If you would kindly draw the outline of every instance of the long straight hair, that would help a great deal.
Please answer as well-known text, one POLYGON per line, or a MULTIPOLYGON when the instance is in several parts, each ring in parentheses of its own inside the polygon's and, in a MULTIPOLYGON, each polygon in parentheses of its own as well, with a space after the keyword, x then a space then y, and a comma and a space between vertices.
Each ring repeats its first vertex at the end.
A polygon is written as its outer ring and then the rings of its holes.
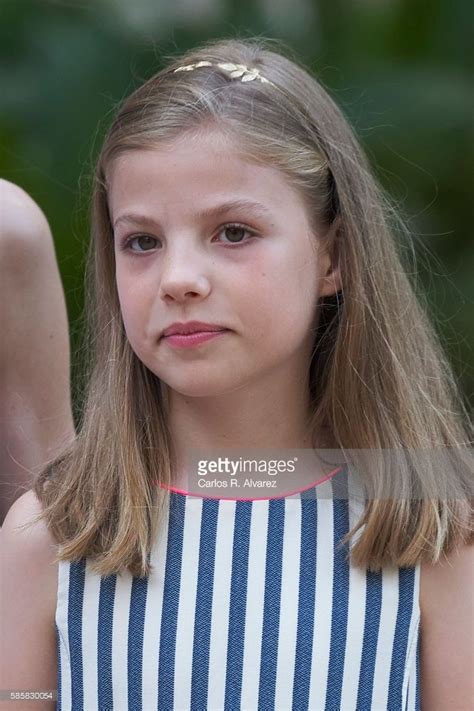
POLYGON ((457 383, 415 284, 409 281, 407 253, 414 254, 408 230, 371 172, 370 165, 345 116, 319 82, 281 43, 263 38, 213 40, 169 60, 167 65, 133 92, 119 108, 108 131, 96 163, 91 209, 91 233, 86 276, 86 391, 76 439, 45 466, 33 484, 46 522, 59 544, 58 560, 76 560, 88 556, 98 574, 109 575, 126 568, 135 576, 148 576, 151 570, 149 554, 169 499, 168 485, 173 483, 174 461, 162 382, 137 357, 126 338, 116 286, 113 235, 108 206, 108 174, 115 159, 129 151, 147 149, 215 127, 238 141, 247 159, 279 169, 301 194, 315 233, 338 222, 327 247, 340 266, 343 288, 331 298, 321 298, 310 371, 313 440, 328 432, 331 447, 365 451, 446 448, 459 449, 459 466, 452 467, 448 478, 435 467, 425 467, 422 472, 400 457, 394 470, 385 465, 370 478, 373 494, 366 503, 363 515, 344 540, 353 541, 349 562, 375 571, 386 565, 411 566, 424 560, 433 562, 460 542, 471 540, 472 526, 468 469, 471 426, 457 383), (232 80, 219 62, 256 67, 269 82, 232 80), (420 492, 420 497, 385 496, 396 476, 397 492, 420 492), (193 71, 174 71, 179 65, 211 61, 193 71), (436 492, 451 492, 452 496, 438 496, 436 492))

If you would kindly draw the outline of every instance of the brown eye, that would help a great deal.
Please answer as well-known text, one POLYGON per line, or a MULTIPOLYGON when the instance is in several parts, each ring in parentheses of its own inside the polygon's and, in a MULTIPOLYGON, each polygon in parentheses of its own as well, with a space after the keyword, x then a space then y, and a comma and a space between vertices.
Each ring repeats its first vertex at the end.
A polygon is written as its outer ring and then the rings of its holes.
POLYGON ((158 241, 151 236, 145 235, 137 235, 127 239, 124 245, 124 249, 134 252, 150 251, 149 248, 154 249, 154 243, 158 241), (139 239, 140 248, 139 250, 131 249, 130 246, 133 242, 138 241, 139 239))
POLYGON ((225 228, 229 236, 230 233, 230 241, 233 242, 239 242, 239 234, 247 232, 243 228, 234 226, 235 227, 231 227, 233 226, 225 228))
POLYGON ((224 226, 221 230, 220 234, 223 234, 227 233, 227 243, 237 245, 245 243, 250 240, 241 239, 242 234, 248 234, 251 238, 255 234, 249 230, 242 225, 236 224, 229 224, 224 226))

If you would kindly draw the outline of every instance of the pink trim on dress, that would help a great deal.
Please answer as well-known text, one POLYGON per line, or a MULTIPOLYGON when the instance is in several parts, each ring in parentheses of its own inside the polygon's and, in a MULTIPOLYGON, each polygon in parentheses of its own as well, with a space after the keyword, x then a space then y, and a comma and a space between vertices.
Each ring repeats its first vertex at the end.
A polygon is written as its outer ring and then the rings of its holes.
POLYGON ((245 501, 253 501, 270 500, 282 498, 306 491, 331 479, 332 477, 343 469, 345 465, 342 465, 320 479, 303 488, 299 489, 273 497, 247 498, 217 497, 207 496, 197 493, 193 493, 173 487, 169 487, 159 482, 155 481, 160 487, 181 495, 189 496, 214 500, 245 501))

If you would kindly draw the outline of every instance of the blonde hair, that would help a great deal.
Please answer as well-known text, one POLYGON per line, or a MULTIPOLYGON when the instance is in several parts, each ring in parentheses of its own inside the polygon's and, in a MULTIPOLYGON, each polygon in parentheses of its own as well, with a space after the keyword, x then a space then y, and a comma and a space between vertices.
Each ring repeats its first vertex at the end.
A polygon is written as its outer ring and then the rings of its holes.
MULTIPOLYGON (((330 432, 331 446, 366 450, 469 446, 470 425, 453 373, 403 264, 402 242, 398 245, 393 235, 408 236, 405 227, 371 173, 370 166, 344 115, 317 80, 280 43, 262 38, 213 40, 179 56, 132 93, 120 107, 107 134, 96 164, 86 285, 87 390, 76 440, 41 471, 33 487, 42 504, 44 519, 59 544, 58 560, 91 559, 97 572, 106 576, 127 568, 134 576, 150 575, 149 554, 168 500, 169 492, 155 483, 172 484, 174 472, 172 450, 161 383, 134 354, 125 334, 115 282, 113 235, 108 209, 107 172, 113 160, 127 151, 145 149, 212 126, 237 139, 248 159, 279 168, 302 195, 314 228, 339 223, 329 249, 339 262, 344 289, 333 297, 320 299, 320 318, 310 370, 313 433, 330 432), (202 61, 227 62, 255 67, 281 90, 261 81, 237 82, 212 65, 188 72, 174 72, 179 65, 202 61)), ((470 497, 432 499, 426 494, 432 490, 466 492, 466 480, 461 468, 469 462, 460 455, 461 467, 450 472, 448 486, 435 471, 422 476, 400 458, 396 472, 402 491, 412 491, 415 483, 424 495, 422 499, 371 498, 355 527, 346 536, 347 541, 360 532, 349 561, 374 571, 385 565, 412 566, 423 560, 433 561, 472 534, 470 497)), ((384 480, 392 474, 382 469, 375 491, 383 491, 384 480)))

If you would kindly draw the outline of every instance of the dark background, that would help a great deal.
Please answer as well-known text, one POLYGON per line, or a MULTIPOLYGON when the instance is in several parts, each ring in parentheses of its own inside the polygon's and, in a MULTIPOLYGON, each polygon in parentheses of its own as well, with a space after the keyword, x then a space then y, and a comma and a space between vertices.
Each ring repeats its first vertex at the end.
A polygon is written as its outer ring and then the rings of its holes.
POLYGON ((71 333, 73 393, 81 323, 84 257, 88 234, 88 211, 92 169, 104 133, 117 105, 139 84, 160 69, 165 55, 182 51, 209 38, 257 35, 279 39, 293 48, 333 96, 351 122, 369 156, 376 176, 397 204, 412 233, 418 257, 419 280, 467 403, 472 402, 474 375, 472 364, 474 280, 473 203, 473 115, 470 42, 472 22, 471 1, 434 2, 417 0, 361 0, 354 2, 311 0, 225 0, 11 0, 1 0, 2 20, 0 32, 1 80, 0 105, 0 174, 27 190, 44 210, 52 229, 67 302, 71 333))

